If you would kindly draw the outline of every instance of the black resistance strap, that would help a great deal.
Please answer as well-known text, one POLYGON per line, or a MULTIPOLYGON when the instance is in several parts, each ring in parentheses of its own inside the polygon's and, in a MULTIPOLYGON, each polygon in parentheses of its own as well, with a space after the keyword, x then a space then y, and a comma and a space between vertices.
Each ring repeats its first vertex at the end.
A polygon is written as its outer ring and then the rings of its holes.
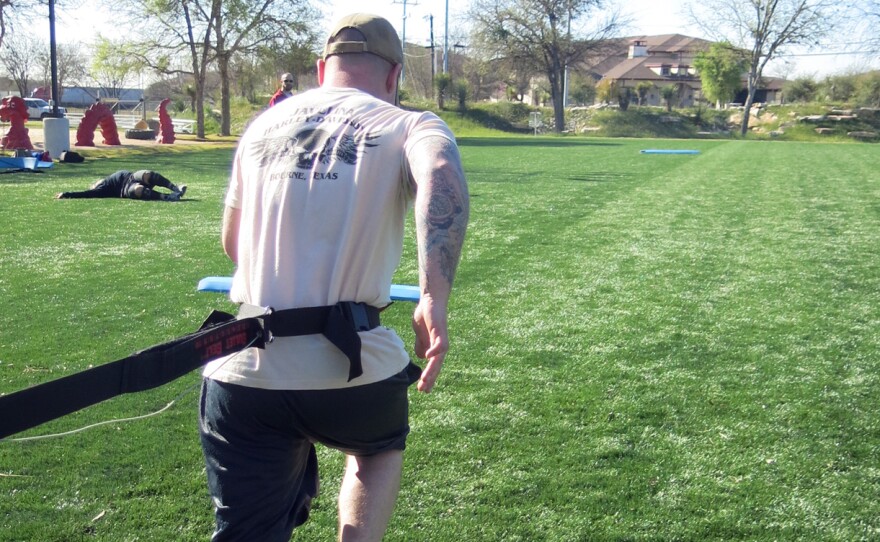
POLYGON ((275 311, 261 307, 243 306, 238 319, 228 313, 213 311, 197 332, 138 352, 128 357, 0 397, 0 439, 9 436, 122 394, 144 391, 164 385, 213 360, 253 347, 262 348, 276 336, 322 334, 348 357, 350 362, 349 380, 361 375, 360 342, 357 332, 369 330, 379 325, 379 309, 360 303, 341 302, 328 307, 313 307, 275 311))

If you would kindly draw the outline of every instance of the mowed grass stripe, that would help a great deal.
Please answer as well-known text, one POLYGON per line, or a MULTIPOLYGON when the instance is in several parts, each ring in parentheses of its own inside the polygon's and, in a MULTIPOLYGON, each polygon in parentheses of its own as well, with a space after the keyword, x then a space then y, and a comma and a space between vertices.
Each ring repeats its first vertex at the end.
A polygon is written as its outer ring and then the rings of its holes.
MULTIPOLYGON (((386 540, 858 540, 880 536, 878 349, 878 154, 873 146, 741 142, 531 138, 468 138, 460 143, 472 194, 472 222, 451 308, 452 350, 435 394, 413 396, 411 439, 399 505, 386 540), (700 155, 639 155, 643 148, 698 148, 700 155)), ((193 201, 185 206, 152 206, 142 222, 123 201, 67 207, 49 199, 57 183, 74 188, 87 184, 102 165, 89 170, 61 168, 25 189, 0 182, 0 211, 33 221, 0 224, 0 295, 37 310, 26 323, 9 309, 0 313, 0 380, 7 391, 188 331, 210 308, 226 306, 222 298, 193 292, 197 277, 232 272, 218 246, 217 233, 228 164, 221 152, 156 157, 157 170, 192 178, 193 201), (176 230, 186 241, 115 233, 117 229, 152 224, 176 230), (22 261, 30 248, 42 254, 39 265, 22 261), (53 257, 75 273, 51 271, 53 257), (22 363, 45 359, 51 361, 23 372, 22 363), (50 306, 67 320, 46 321, 50 306), (51 347, 45 329, 65 342, 51 347), (78 259, 54 247, 76 248, 78 259)), ((195 431, 195 396, 191 393, 176 409, 145 422, 109 426, 72 439, 0 447, 0 473, 26 476, 0 478, 0 539, 16 540, 77 539, 204 540, 212 519, 195 431)), ((199 381, 195 374, 161 390, 120 398, 43 428, 62 428, 156 408, 199 381)), ((295 539, 332 539, 335 535, 335 500, 340 464, 338 454, 322 451, 322 491, 311 520, 295 539)), ((409 304, 396 304, 382 315, 408 342, 409 304)), ((395 282, 415 283, 415 249, 410 237, 395 282)), ((133 163, 119 158, 107 170, 133 163)))

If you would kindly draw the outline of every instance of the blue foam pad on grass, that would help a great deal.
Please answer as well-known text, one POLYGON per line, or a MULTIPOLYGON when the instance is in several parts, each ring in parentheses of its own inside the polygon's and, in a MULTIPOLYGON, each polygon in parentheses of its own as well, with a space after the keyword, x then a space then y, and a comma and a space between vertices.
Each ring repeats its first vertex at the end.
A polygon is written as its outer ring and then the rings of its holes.
MULTIPOLYGON (((232 282, 232 277, 209 276, 202 279, 198 282, 197 290, 203 292, 213 292, 228 293, 231 288, 232 282)), ((419 286, 392 284, 390 290, 390 298, 394 301, 405 301, 418 302, 420 298, 419 286)))
POLYGON ((227 293, 230 291, 232 283, 232 277, 209 276, 200 280, 197 287, 197 291, 204 292, 214 292, 227 293))
POLYGON ((670 149, 647 149, 645 150, 641 150, 640 153, 645 154, 698 154, 701 152, 698 150, 692 150, 670 149))
POLYGON ((36 158, 32 157, 0 157, 0 169, 35 170, 39 168, 44 169, 54 167, 54 162, 46 162, 40 161, 36 158))

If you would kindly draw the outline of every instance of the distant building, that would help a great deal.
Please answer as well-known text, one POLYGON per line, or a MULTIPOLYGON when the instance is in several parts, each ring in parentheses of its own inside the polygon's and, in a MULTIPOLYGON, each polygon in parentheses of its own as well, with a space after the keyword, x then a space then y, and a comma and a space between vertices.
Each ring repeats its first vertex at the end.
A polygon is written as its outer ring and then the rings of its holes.
MULTIPOLYGON (((641 83, 649 83, 651 88, 645 97, 644 105, 664 106, 660 89, 670 85, 678 86, 678 94, 675 107, 691 107, 701 96, 701 78, 694 65, 694 60, 699 53, 708 49, 714 42, 677 34, 666 34, 653 36, 639 36, 620 39, 618 51, 601 58, 591 58, 586 69, 596 81, 609 80, 620 86, 634 89, 641 83)), ((755 103, 777 103, 781 100, 782 79, 765 77, 755 96, 755 103)), ((742 90, 735 101, 742 101, 746 90, 742 90)), ((747 84, 744 73, 743 88, 747 84)))
POLYGON ((99 100, 106 103, 117 103, 121 109, 130 109, 138 105, 144 97, 144 91, 140 89, 109 89, 98 87, 67 87, 62 90, 61 95, 61 101, 60 105, 70 108, 87 108, 99 100))
POLYGON ((0 98, 11 96, 15 95, 15 96, 19 95, 18 88, 13 80, 8 77, 4 76, 0 76, 0 98))

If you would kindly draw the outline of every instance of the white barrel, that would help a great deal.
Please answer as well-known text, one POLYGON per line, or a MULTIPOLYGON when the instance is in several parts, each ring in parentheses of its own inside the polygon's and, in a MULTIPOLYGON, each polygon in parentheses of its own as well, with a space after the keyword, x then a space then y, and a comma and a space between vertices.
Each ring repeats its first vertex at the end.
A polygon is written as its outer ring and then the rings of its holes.
POLYGON ((44 149, 48 151, 53 160, 58 159, 61 153, 70 149, 70 124, 68 118, 50 118, 48 117, 43 119, 44 145, 44 149))

